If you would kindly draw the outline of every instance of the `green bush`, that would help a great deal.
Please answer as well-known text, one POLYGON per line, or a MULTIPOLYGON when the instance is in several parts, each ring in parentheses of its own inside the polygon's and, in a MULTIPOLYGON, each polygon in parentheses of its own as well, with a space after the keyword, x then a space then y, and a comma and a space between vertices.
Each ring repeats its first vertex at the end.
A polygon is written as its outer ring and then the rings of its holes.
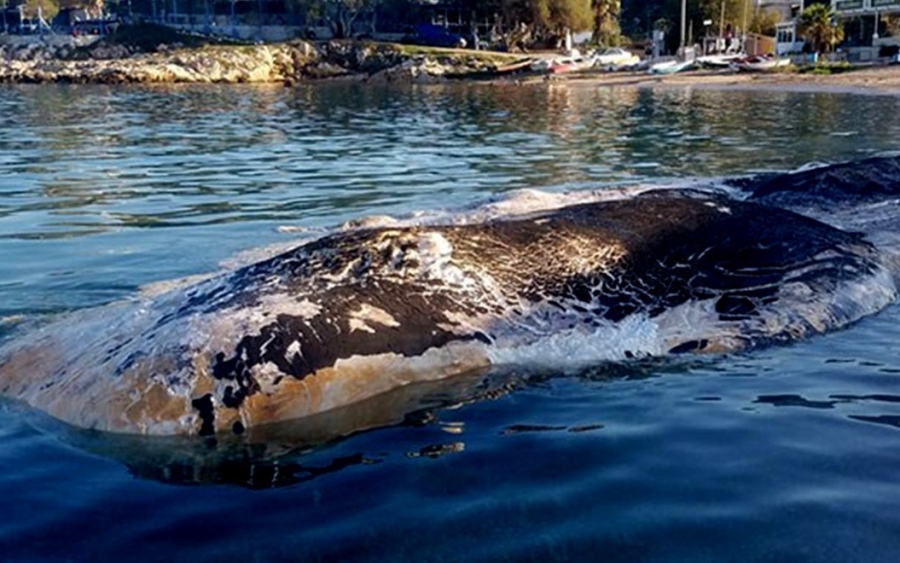
POLYGON ((854 70, 854 67, 845 61, 832 62, 822 61, 818 61, 815 65, 803 67, 801 70, 802 73, 817 75, 827 75, 838 74, 854 70))

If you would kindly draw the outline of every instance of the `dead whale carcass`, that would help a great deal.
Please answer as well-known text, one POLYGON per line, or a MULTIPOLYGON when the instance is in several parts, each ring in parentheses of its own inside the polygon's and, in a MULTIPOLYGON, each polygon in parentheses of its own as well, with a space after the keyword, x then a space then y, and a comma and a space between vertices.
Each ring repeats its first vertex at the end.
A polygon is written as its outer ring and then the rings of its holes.
POLYGON ((694 191, 660 190, 621 200, 593 202, 477 224, 364 229, 327 236, 274 257, 155 298, 75 313, 11 343, 0 354, 0 392, 77 426, 116 432, 159 434, 209 434, 311 415, 352 404, 405 384, 448 377, 496 363, 586 362, 679 352, 725 351, 844 326, 896 300, 895 279, 876 248, 859 234, 846 232, 791 211, 694 191))

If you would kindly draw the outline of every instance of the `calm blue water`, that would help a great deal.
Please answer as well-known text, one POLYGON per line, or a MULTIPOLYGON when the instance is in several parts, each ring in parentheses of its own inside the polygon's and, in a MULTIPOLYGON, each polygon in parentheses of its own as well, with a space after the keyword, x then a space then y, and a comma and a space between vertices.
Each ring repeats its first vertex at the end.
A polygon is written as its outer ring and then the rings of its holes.
MULTIPOLYGON (((257 444, 115 438, 67 429, 17 405, 0 402, 0 559, 7 561, 792 561, 898 561, 900 552, 900 306, 841 331, 790 346, 725 357, 601 366, 575 374, 507 370, 418 391, 391 404, 417 405, 409 409, 371 408, 378 416, 354 428, 377 427, 316 447, 310 426, 287 425, 257 444)), ((585 85, 465 86, 388 90, 338 85, 295 90, 263 87, 122 88, 41 86, 0 88, 0 337, 36 317, 100 304, 131 295, 147 283, 210 271, 243 250, 290 241, 305 229, 313 232, 360 216, 458 208, 522 187, 558 191, 792 168, 816 160, 844 160, 900 147, 900 97, 761 92, 613 89, 585 85)), ((339 417, 318 422, 327 431, 347 422, 339 417)))

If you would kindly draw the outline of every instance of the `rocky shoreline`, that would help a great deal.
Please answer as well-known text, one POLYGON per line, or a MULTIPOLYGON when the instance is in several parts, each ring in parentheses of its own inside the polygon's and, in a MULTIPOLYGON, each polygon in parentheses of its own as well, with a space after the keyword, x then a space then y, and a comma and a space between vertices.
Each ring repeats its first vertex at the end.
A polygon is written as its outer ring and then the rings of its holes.
POLYGON ((77 84, 174 83, 283 83, 290 85, 311 80, 342 77, 381 82, 436 82, 458 77, 482 75, 494 69, 496 58, 471 52, 436 51, 432 53, 408 52, 396 45, 352 41, 315 44, 304 41, 293 41, 288 43, 253 45, 207 45, 199 47, 186 47, 177 43, 159 45, 151 52, 145 52, 132 46, 101 42, 85 47, 38 42, 0 45, 0 83, 73 83, 77 84))
MULTIPOLYGON (((185 45, 178 41, 140 45, 111 41, 101 41, 87 45, 70 40, 58 42, 46 40, 15 43, 0 43, 0 83, 146 84, 203 83, 281 83, 289 86, 328 79, 380 83, 434 83, 448 80, 499 77, 496 70, 520 58, 513 54, 463 50, 418 48, 394 44, 357 41, 337 41, 318 43, 297 40, 285 43, 252 45, 222 44, 185 45)), ((768 73, 738 73, 727 71, 703 71, 660 76, 639 72, 584 72, 552 77, 552 81, 608 86, 799 90, 900 95, 900 65, 863 67, 836 74, 788 72, 768 73)), ((549 77, 536 75, 516 75, 515 83, 543 82, 549 77)))

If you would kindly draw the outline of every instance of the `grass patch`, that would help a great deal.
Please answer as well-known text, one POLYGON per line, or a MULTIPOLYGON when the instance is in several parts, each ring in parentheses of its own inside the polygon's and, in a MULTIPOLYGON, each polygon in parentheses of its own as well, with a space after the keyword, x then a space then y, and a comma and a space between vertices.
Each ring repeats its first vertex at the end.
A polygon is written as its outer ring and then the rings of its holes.
POLYGON ((799 72, 806 74, 827 76, 828 75, 839 74, 855 70, 857 69, 846 61, 832 62, 826 62, 819 62, 814 65, 806 66, 801 68, 799 72))
POLYGON ((395 44, 390 44, 401 54, 410 56, 415 55, 423 55, 435 57, 472 57, 476 59, 491 63, 504 63, 522 58, 523 55, 493 51, 473 50, 437 47, 409 44, 395 44))

